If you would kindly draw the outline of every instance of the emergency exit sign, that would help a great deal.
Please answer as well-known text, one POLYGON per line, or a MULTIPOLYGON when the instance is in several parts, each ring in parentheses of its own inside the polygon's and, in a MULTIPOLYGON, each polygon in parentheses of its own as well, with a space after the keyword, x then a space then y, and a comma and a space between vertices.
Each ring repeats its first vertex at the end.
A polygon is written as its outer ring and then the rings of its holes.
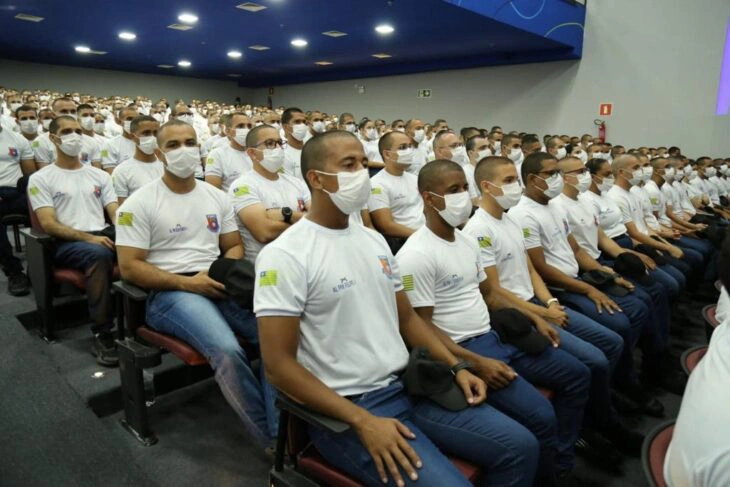
POLYGON ((430 98, 431 96, 432 90, 430 89, 420 89, 422 90, 418 90, 417 95, 418 98, 430 98))
POLYGON ((601 103, 599 107, 599 115, 602 116, 610 116, 612 115, 612 111, 613 105, 612 103, 601 103))

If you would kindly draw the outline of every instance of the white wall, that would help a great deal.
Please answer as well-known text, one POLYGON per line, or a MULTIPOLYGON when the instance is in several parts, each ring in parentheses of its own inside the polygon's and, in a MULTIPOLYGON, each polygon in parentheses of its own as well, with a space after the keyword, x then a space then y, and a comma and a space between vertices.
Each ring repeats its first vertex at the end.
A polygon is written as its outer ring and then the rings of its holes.
MULTIPOLYGON (((274 105, 296 105, 305 110, 317 108, 332 113, 352 111, 358 119, 363 116, 387 119, 417 117, 430 121, 440 117, 446 118, 454 129, 468 124, 483 127, 499 124, 506 129, 541 133, 598 134, 592 120, 598 118, 599 103, 614 102, 614 113, 607 121, 609 141, 629 146, 679 145, 687 155, 730 156, 730 117, 715 117, 715 107, 723 47, 730 10, 729 0, 705 0, 698 2, 678 0, 589 0, 583 60, 577 61, 485 68, 275 87, 274 105), (427 88, 434 90, 431 99, 418 99, 415 91, 427 88), (355 85, 365 85, 366 93, 356 94, 355 85)), ((254 102, 265 103, 267 90, 254 91, 254 102)))
POLYGON ((222 81, 172 76, 135 73, 21 62, 4 59, 0 59, 0 86, 22 89, 49 89, 61 92, 71 92, 75 91, 101 96, 117 95, 128 96, 146 95, 155 101, 163 96, 171 101, 178 98, 189 100, 193 98, 232 102, 239 95, 244 101, 251 91, 238 87, 236 81, 222 81))

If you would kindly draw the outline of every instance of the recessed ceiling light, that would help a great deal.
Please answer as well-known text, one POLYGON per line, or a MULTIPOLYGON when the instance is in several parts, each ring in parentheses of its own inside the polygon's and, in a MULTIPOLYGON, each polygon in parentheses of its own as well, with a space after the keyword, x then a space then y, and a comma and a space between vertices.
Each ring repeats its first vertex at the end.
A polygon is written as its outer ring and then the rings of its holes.
POLYGON ((371 56, 380 59, 390 58, 393 57, 389 54, 383 53, 377 53, 379 54, 374 54, 371 56))
POLYGON ((236 8, 248 11, 254 13, 258 12, 267 8, 266 6, 261 5, 251 2, 246 2, 236 6, 236 8))
POLYGON ((239 74, 231 73, 233 74, 229 74, 226 76, 234 78, 238 78, 242 76, 243 75, 239 74))
POLYGON ((322 32, 323 35, 328 36, 335 38, 345 36, 349 34, 339 31, 335 30, 331 30, 331 31, 322 32))
POLYGON ((168 28, 176 30, 185 31, 193 29, 193 27, 189 25, 176 23, 168 26, 168 28))
POLYGON ((104 55, 108 53, 105 51, 101 51, 91 50, 87 53, 93 55, 104 55))
POLYGON ((377 32, 384 35, 390 34, 394 32, 394 28, 391 26, 387 24, 382 24, 375 27, 376 32, 377 32))
POLYGON ((170 69, 174 67, 173 65, 161 64, 156 66, 159 68, 166 69, 170 69))
POLYGON ((315 64, 321 66, 326 66, 334 64, 333 62, 327 61, 319 61, 315 62, 315 64))
POLYGON ((132 40, 136 39, 136 34, 135 34, 131 32, 123 31, 118 34, 118 37, 124 40, 132 40))
POLYGON ((291 41, 291 45, 295 46, 296 47, 303 47, 307 46, 308 42, 306 40, 299 38, 297 38, 291 41))
POLYGON ((240 58, 242 55, 243 54, 239 51, 235 50, 232 50, 227 53, 227 55, 228 57, 236 59, 240 58))
POLYGON ((33 22, 40 22, 44 20, 44 17, 42 17, 26 14, 20 13, 15 16, 16 19, 21 20, 33 22))
POLYGON ((260 51, 264 51, 270 49, 270 47, 262 45, 251 45, 253 46, 249 46, 249 49, 260 51))
POLYGON ((92 50, 87 46, 86 46, 78 45, 80 46, 75 46, 75 51, 81 53, 88 53, 92 50))
POLYGON ((178 62, 178 66, 186 68, 191 66, 191 62, 187 60, 181 60, 178 62))
POLYGON ((195 15, 190 13, 183 13, 178 16, 178 20, 184 23, 189 24, 193 24, 197 22, 199 18, 195 15))

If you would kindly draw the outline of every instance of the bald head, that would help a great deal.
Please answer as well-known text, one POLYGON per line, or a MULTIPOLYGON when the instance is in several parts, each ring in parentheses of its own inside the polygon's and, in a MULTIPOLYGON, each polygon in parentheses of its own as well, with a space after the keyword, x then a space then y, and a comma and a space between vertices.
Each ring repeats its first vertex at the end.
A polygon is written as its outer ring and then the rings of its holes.
POLYGON ((346 142, 352 142, 353 140, 359 144, 357 137, 351 133, 343 130, 335 130, 313 136, 303 147, 301 157, 301 172, 309 186, 309 181, 306 175, 312 170, 328 172, 326 168, 329 160, 333 158, 337 154, 339 146, 346 142))
POLYGON ((614 175, 617 175, 621 170, 625 170, 630 171, 633 166, 639 166, 639 161, 637 157, 633 155, 627 154, 623 154, 614 159, 611 165, 614 175))
POLYGON ((452 161, 440 159, 432 161, 423 166, 420 171, 418 177, 418 188, 420 193, 427 191, 436 192, 445 179, 445 175, 453 171, 463 173, 463 170, 459 164, 452 161))
POLYGON ((488 156, 477 163, 475 171, 475 182, 480 188, 483 181, 488 181, 492 183, 496 182, 495 180, 500 173, 500 169, 504 166, 514 166, 513 161, 508 158, 499 156, 488 156))

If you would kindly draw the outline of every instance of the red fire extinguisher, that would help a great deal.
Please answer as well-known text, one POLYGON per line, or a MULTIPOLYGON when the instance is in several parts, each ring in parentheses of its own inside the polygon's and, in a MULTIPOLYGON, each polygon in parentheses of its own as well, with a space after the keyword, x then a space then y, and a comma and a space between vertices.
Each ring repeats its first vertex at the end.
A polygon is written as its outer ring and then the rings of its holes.
POLYGON ((602 120, 598 119, 596 119, 595 121, 594 119, 594 124, 598 126, 598 136, 601 142, 601 143, 605 143, 606 139, 606 122, 602 120))

